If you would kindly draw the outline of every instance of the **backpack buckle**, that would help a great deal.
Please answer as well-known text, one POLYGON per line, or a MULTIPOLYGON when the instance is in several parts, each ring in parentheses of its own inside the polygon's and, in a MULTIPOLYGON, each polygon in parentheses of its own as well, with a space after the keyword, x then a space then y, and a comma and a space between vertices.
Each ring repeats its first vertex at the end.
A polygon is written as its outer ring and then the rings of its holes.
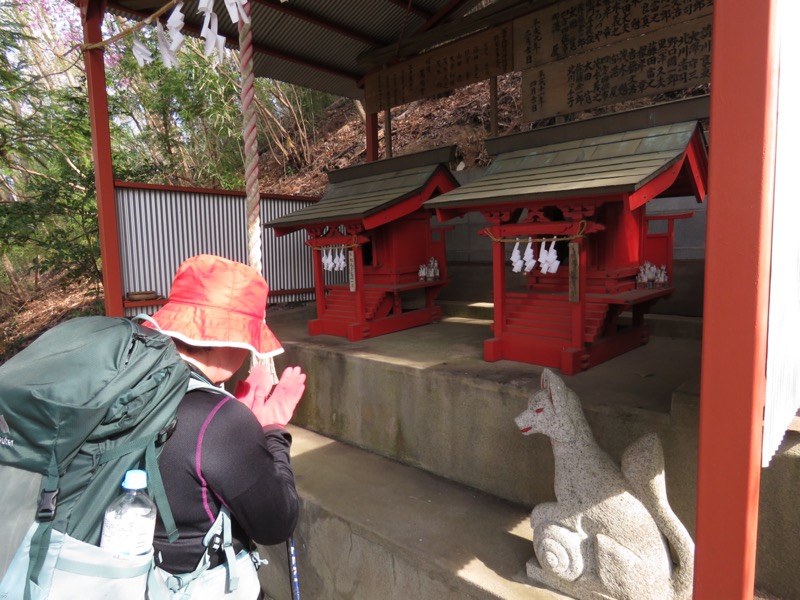
POLYGON ((160 446, 164 444, 171 436, 174 432, 176 428, 177 424, 177 418, 175 418, 157 434, 156 441, 156 445, 160 446))
POLYGON ((215 552, 219 550, 222 546, 223 540, 222 536, 219 534, 214 534, 211 538, 207 547, 208 547, 210 551, 215 552))
POLYGON ((52 491, 44 490, 42 491, 37 512, 37 521, 51 521, 54 519, 57 505, 57 497, 60 492, 60 488, 57 488, 52 491))

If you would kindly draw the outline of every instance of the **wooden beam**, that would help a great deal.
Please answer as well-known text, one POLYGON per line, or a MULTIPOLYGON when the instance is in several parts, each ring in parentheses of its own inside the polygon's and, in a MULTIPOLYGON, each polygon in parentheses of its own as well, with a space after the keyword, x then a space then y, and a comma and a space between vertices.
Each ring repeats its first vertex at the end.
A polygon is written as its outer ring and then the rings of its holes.
POLYGON ((492 137, 498 136, 498 81, 496 76, 490 78, 490 133, 492 137))
MULTIPOLYGON (((274 48, 259 44, 253 43, 254 53, 268 56, 296 64, 314 69, 314 70, 329 74, 358 83, 361 79, 361 75, 356 73, 345 71, 335 67, 312 61, 294 54, 290 54, 274 48)), ((238 50, 238 42, 234 47, 238 50)))
POLYGON ((427 20, 432 16, 430 12, 423 9, 414 4, 413 0, 385 0, 388 2, 396 5, 417 15, 422 17, 427 20))
POLYGON ((378 127, 378 117, 377 113, 367 113, 366 118, 366 158, 367 164, 379 160, 378 127))
POLYGON ((422 27, 418 29, 416 33, 422 33, 435 27, 453 13, 457 9, 471 0, 449 0, 448 2, 424 23, 422 27))
POLYGON ((710 147, 715 149, 709 159, 709 194, 704 293, 694 600, 751 600, 755 577, 765 379, 776 124, 777 43, 774 16, 778 0, 716 0, 714 5, 710 147))
POLYGON ((392 138, 391 115, 391 110, 387 108, 384 112, 384 136, 385 158, 387 159, 392 158, 392 138))

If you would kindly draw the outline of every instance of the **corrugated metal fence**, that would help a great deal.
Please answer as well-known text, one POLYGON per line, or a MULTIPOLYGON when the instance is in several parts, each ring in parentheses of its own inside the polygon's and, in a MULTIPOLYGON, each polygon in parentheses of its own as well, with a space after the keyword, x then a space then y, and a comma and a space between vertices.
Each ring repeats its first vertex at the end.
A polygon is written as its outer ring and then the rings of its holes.
MULTIPOLYGON (((122 271, 123 293, 151 291, 167 297, 174 273, 185 259, 200 253, 214 254, 247 263, 246 214, 246 196, 242 193, 191 189, 116 182, 116 198, 122 271)), ((311 251, 304 243, 306 233, 301 231, 277 239, 272 229, 265 229, 262 234, 262 258, 265 277, 270 286, 270 302, 287 302, 310 301, 314 299, 311 251)), ((315 200, 311 198, 261 195, 261 219, 265 222, 297 210, 315 200)), ((125 316, 132 316, 140 312, 153 313, 158 306, 146 307, 126 307, 125 316)))

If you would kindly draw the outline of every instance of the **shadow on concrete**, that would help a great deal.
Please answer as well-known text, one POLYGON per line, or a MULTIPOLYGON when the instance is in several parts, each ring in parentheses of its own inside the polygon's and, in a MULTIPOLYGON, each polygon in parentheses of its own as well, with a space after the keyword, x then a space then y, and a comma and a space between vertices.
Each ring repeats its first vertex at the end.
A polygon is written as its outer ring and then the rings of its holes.
MULTIPOLYGON (((528 509, 474 489, 293 426, 293 465, 303 500, 301 524, 295 537, 303 594, 315 598, 460 598, 559 599, 563 596, 519 582, 533 551, 528 509), (406 597, 394 589, 405 577, 414 582, 406 597)), ((288 570, 278 564, 279 575, 275 578, 272 594, 276 599, 288 570)), ((269 549, 279 557, 284 551, 279 546, 269 549)))

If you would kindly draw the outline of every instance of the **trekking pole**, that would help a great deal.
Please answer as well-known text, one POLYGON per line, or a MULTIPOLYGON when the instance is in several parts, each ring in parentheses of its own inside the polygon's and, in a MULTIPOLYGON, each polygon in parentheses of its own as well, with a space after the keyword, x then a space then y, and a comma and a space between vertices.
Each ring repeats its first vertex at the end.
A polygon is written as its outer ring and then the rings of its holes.
POLYGON ((286 542, 287 550, 287 554, 289 570, 292 600, 300 600, 299 584, 294 539, 292 535, 286 542))

